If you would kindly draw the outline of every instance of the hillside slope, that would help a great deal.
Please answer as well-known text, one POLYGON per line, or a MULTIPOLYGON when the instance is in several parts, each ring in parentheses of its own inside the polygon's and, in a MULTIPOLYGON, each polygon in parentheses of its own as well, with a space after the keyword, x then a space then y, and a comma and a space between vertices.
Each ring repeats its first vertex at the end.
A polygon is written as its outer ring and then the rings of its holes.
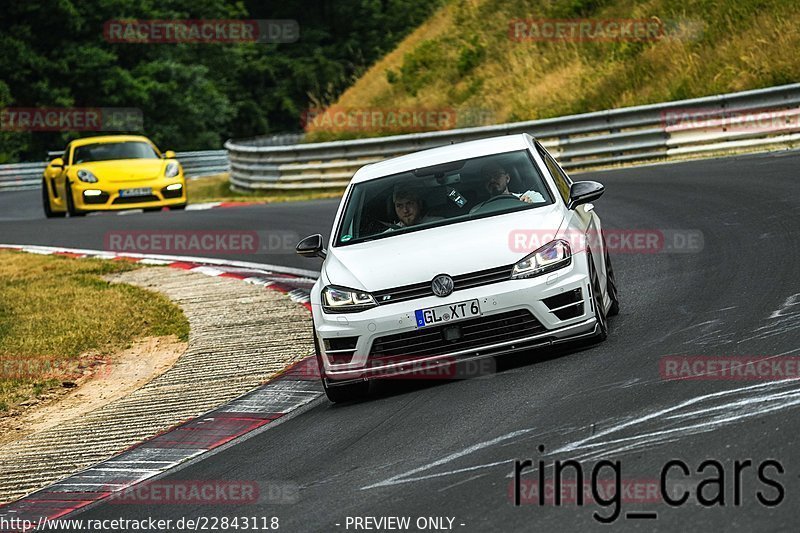
MULTIPOLYGON (((688 0, 680 3, 667 0, 575 0, 560 2, 537 0, 452 0, 401 42, 399 46, 367 71, 334 105, 346 108, 395 109, 455 109, 459 126, 535 119, 764 87, 800 81, 800 5, 794 0, 688 0), (527 38, 534 27, 529 23, 516 33, 511 21, 520 20, 565 20, 594 23, 616 19, 642 19, 656 23, 661 30, 651 39, 584 40, 557 38, 534 40, 527 38)), ((397 128, 385 132, 376 126, 369 131, 313 133, 316 138, 346 137, 398 133, 397 128)))

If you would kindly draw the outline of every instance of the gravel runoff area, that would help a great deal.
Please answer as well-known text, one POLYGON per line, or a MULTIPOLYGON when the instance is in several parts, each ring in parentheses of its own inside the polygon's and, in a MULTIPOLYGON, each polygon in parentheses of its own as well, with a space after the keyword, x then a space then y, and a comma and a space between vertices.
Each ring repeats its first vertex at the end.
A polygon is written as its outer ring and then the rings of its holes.
POLYGON ((161 292, 181 307, 190 323, 189 347, 172 368, 130 394, 86 415, 65 421, 47 430, 29 435, 0 448, 0 503, 12 501, 108 458, 185 420, 198 416, 251 390, 290 364, 313 352, 309 312, 285 294, 235 279, 209 276, 166 267, 152 267, 110 276, 111 281, 122 282, 161 292))

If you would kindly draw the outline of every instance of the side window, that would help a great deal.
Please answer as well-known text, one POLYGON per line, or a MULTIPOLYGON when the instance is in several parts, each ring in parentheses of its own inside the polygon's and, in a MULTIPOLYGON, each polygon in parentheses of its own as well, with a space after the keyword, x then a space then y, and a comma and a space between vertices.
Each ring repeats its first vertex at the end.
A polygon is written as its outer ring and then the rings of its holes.
POLYGON ((554 180, 561 196, 566 204, 569 200, 571 181, 555 161, 538 142, 537 145, 537 150, 544 161, 554 180))

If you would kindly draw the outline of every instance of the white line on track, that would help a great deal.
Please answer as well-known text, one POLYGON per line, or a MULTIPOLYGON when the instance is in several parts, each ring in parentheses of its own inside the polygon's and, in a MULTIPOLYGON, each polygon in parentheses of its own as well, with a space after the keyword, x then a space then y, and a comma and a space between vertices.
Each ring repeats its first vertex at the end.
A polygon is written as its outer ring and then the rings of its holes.
MULTIPOLYGON (((447 475, 447 473, 442 473, 414 478, 408 477, 413 475, 447 463, 480 450, 532 432, 536 428, 528 428, 514 431, 493 439, 475 444, 455 453, 448 455, 443 458, 406 472, 391 477, 383 481, 360 488, 363 490, 400 484, 418 480, 447 475)), ((504 460, 499 462, 488 465, 481 465, 481 468, 492 466, 508 462, 508 460, 504 460)), ((458 471, 469 471, 477 467, 469 467, 458 471)))

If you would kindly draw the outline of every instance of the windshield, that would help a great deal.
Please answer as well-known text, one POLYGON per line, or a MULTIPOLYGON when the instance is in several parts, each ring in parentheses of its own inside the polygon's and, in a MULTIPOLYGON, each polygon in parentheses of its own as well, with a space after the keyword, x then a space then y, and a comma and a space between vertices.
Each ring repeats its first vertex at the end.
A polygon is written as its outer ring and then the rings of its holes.
POLYGON ((517 151, 452 162, 406 172, 353 185, 337 235, 335 245, 342 246, 382 238, 387 238, 399 234, 527 209, 532 209, 553 203, 552 196, 528 151, 517 151))
POLYGON ((107 143, 99 143, 84 145, 75 148, 73 158, 73 164, 77 164, 90 162, 127 159, 157 159, 159 156, 152 146, 146 142, 134 141, 127 142, 107 143))

